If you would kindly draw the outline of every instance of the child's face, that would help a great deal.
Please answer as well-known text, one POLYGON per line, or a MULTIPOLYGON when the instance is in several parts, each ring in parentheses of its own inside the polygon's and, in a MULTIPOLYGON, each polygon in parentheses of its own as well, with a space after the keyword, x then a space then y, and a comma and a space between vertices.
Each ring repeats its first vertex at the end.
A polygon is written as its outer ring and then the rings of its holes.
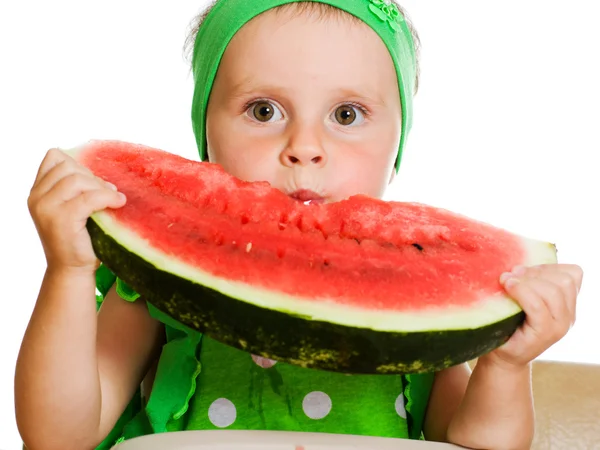
POLYGON ((359 193, 381 198, 392 176, 400 137, 400 104, 396 73, 390 56, 384 44, 372 29, 349 18, 332 17, 320 19, 281 11, 270 11, 256 18, 241 29, 231 42, 223 57, 213 88, 207 111, 207 137, 209 158, 233 175, 247 181, 268 181, 275 187, 289 194, 302 190, 314 191, 320 197, 317 201, 337 201, 359 193))

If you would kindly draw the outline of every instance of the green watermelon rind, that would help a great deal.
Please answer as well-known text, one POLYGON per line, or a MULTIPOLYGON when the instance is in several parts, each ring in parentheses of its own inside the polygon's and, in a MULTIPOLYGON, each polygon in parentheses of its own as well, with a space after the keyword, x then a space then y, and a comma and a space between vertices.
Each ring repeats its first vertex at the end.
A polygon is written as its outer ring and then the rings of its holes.
MULTIPOLYGON (((444 308, 434 311, 420 312, 368 311, 321 300, 297 298, 268 291, 241 283, 217 278, 157 250, 148 242, 118 223, 109 212, 104 211, 92 215, 87 225, 95 252, 102 262, 156 308, 186 325, 228 345, 265 357, 309 368, 354 373, 415 373, 435 371, 474 359, 502 345, 523 321, 524 315, 517 303, 503 295, 479 302, 478 306, 454 311, 444 308)), ((529 265, 556 262, 556 250, 553 245, 538 241, 522 239, 529 258, 522 264, 529 265)))
MULTIPOLYGON (((464 308, 443 305, 438 309, 431 309, 414 311, 372 310, 345 305, 330 299, 304 299, 279 292, 275 292, 241 282, 217 277, 190 265, 153 247, 151 242, 142 238, 119 223, 110 213, 101 212, 94 215, 94 220, 105 233, 111 236, 122 246, 139 255, 152 264, 155 268, 174 273, 190 282, 201 284, 229 297, 258 306, 313 320, 322 320, 347 326, 368 328, 380 331, 401 331, 405 332, 473 328, 484 326, 512 316, 521 311, 519 305, 507 296, 501 293, 478 301, 476 305, 470 305, 464 308)), ((554 246, 540 241, 522 239, 528 259, 522 263, 528 265, 556 262, 556 252, 554 246)))

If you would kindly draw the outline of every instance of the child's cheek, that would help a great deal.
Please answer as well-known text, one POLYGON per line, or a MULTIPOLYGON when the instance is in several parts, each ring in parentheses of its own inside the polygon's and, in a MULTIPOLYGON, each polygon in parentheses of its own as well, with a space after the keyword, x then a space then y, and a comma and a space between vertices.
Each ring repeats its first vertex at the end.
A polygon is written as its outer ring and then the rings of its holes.
POLYGON ((267 135, 263 134, 258 136, 230 129, 226 132, 215 134, 213 141, 209 142, 209 154, 212 162, 219 164, 230 174, 243 180, 250 181, 268 181, 272 183, 274 174, 278 167, 282 144, 282 140, 275 135, 267 135))

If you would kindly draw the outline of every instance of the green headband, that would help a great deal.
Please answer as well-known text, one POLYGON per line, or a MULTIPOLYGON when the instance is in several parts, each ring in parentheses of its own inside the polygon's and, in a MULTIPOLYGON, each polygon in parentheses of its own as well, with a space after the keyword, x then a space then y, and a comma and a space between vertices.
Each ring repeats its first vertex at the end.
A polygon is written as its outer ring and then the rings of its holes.
MULTIPOLYGON (((205 19, 198 32, 195 43, 192 62, 195 87, 192 105, 192 123, 201 160, 205 159, 207 154, 205 130, 207 108, 210 94, 221 59, 232 38, 248 21, 268 10, 285 4, 298 2, 300 0, 219 0, 205 19)), ((416 74, 416 60, 414 44, 411 33, 403 17, 395 6, 388 0, 309 0, 334 6, 360 19, 372 28, 380 37, 387 47, 394 63, 398 79, 402 112, 401 134, 396 167, 397 171, 407 136, 412 124, 412 103, 416 74)))

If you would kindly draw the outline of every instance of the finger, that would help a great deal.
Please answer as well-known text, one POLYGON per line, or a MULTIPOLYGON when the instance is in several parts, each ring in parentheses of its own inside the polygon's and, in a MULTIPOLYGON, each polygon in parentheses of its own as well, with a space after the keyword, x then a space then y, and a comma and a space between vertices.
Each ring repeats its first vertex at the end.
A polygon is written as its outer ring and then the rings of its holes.
POLYGON ((126 202, 125 194, 107 189, 97 189, 95 190, 86 190, 67 202, 66 206, 66 212, 75 221, 86 220, 94 213, 110 208, 116 209, 122 207, 126 202))
POLYGON ((57 148, 53 148, 48 150, 38 169, 34 183, 32 189, 37 185, 46 174, 49 171, 55 166, 63 161, 67 160, 69 156, 57 148))
POLYGON ((47 207, 57 207, 62 203, 66 203, 87 191, 100 190, 104 190, 115 193, 115 191, 106 187, 103 183, 99 182, 96 178, 80 172, 74 172, 58 180, 46 195, 46 199, 47 207))
POLYGON ((572 274, 565 271, 545 270, 539 275, 539 279, 551 283, 561 290, 567 308, 574 320, 576 309, 577 298, 579 290, 577 285, 577 281, 574 279, 572 274))
POLYGON ((85 191, 101 189, 101 185, 92 178, 77 171, 58 180, 50 190, 43 196, 39 196, 34 192, 29 200, 29 207, 33 216, 38 218, 51 217, 63 214, 62 204, 74 198, 78 195, 85 191))
POLYGON ((74 161, 64 160, 55 166, 49 171, 47 173, 39 183, 32 195, 34 198, 38 198, 44 195, 48 192, 60 181, 74 174, 80 174, 96 181, 101 186, 116 190, 115 186, 97 177, 88 169, 78 164, 74 161))
POLYGON ((524 282, 517 278, 513 278, 505 282, 505 288, 508 295, 516 301, 520 305, 526 316, 525 321, 540 339, 545 339, 544 337, 550 331, 550 327, 554 324, 554 319, 551 312, 546 303, 538 291, 532 287, 531 283, 524 282))
POLYGON ((82 167, 78 167, 74 162, 65 159, 60 161, 47 171, 39 181, 32 191, 32 197, 39 198, 47 193, 60 181, 76 173, 85 176, 91 176, 84 171, 82 167))
POLYGON ((553 283, 560 287, 564 293, 568 309, 574 318, 576 314, 577 297, 579 293, 582 284, 583 272, 580 266, 569 264, 546 264, 527 268, 526 271, 516 271, 524 273, 524 276, 536 276, 541 279, 544 279, 553 283))
POLYGON ((573 319, 573 315, 569 308, 566 295, 559 285, 552 281, 541 278, 525 278, 520 282, 528 285, 530 287, 541 297, 550 312, 554 321, 558 324, 563 324, 566 328, 571 326, 573 319))
MULTIPOLYGON (((583 279, 583 271, 581 267, 577 265, 571 264, 549 264, 547 265, 535 266, 542 270, 541 271, 540 274, 551 274, 556 273, 567 274, 571 278, 577 293, 578 294, 581 288, 583 279)), ((567 283, 571 283, 570 281, 562 280, 567 283)))

